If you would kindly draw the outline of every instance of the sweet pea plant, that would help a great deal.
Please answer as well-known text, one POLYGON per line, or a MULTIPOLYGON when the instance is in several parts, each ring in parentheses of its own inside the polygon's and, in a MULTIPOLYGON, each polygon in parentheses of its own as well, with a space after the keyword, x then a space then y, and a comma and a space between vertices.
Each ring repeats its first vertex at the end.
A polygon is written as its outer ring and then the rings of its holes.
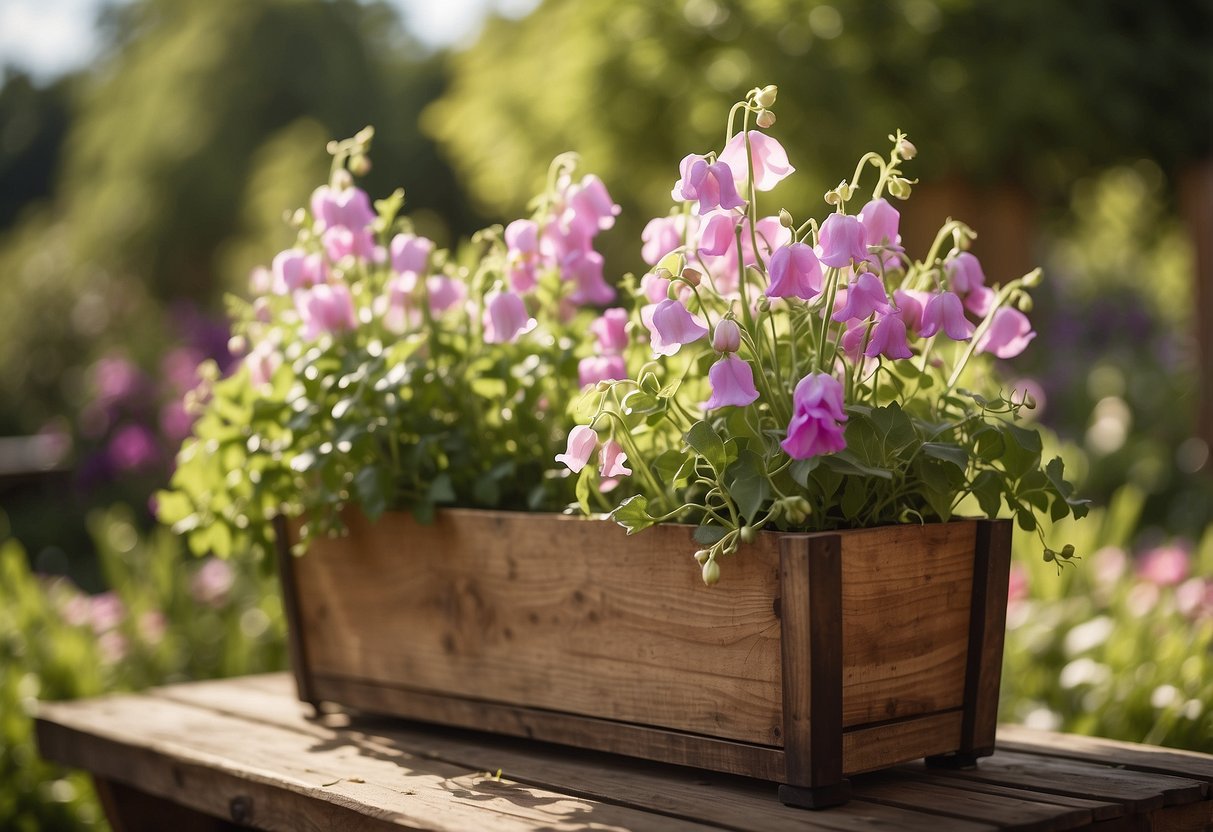
POLYGON ((582 381, 594 381, 575 411, 580 421, 557 460, 578 475, 576 495, 583 511, 604 510, 632 533, 666 520, 697 523, 695 556, 709 585, 719 580, 721 557, 735 552, 761 529, 816 530, 949 520, 968 496, 991 518, 1007 507, 1023 530, 1039 533, 1046 560, 1065 564, 1075 555, 1072 545, 1052 550, 1040 530, 1037 515, 1081 517, 1087 505, 1073 496, 1059 457, 1043 464, 1040 436, 1016 422, 1031 400, 1012 391, 981 394, 959 387, 963 379, 985 373, 989 357, 1014 358, 1032 341, 1027 289, 1039 281, 1039 270, 1001 285, 988 285, 981 265, 967 247, 976 234, 961 222, 947 220, 923 258, 915 261, 901 246, 898 211, 884 196, 906 199, 912 187, 901 168, 917 151, 899 132, 887 157, 871 152, 860 159, 853 175, 824 196, 833 210, 821 221, 761 212, 757 198, 794 172, 783 146, 763 130, 774 125, 775 86, 753 90, 730 110, 723 149, 682 159, 671 215, 651 220, 644 232, 643 257, 653 268, 638 281, 626 280, 635 308, 609 308, 593 327, 604 355, 615 356, 582 381))
POLYGON ((571 425, 566 408, 579 393, 578 362, 584 356, 592 366, 611 359, 586 356, 581 338, 595 314, 585 306, 611 303, 616 291, 603 279, 603 259, 593 246, 595 236, 612 226, 619 211, 597 176, 575 177, 576 157, 558 156, 530 217, 483 230, 458 252, 441 251, 400 217, 402 191, 373 204, 352 178, 369 167, 370 128, 352 139, 329 145, 333 158, 331 177, 293 217, 298 241, 251 277, 251 301, 230 299, 234 352, 244 355, 238 369, 221 379, 213 366, 189 403, 198 418, 178 457, 170 489, 157 495, 159 518, 186 536, 195 553, 265 552, 271 543, 273 516, 305 517, 300 547, 314 534, 340 532, 342 509, 352 502, 373 518, 390 507, 408 507, 425 522, 441 504, 538 510, 564 507, 573 497, 572 482, 551 469, 571 425))

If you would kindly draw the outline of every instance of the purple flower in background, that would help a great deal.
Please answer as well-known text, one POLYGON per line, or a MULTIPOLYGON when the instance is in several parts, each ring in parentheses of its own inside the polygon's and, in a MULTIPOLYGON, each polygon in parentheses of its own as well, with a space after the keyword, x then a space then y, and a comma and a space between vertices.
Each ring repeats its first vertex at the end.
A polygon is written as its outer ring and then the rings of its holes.
POLYGON ((195 418, 186 410, 182 402, 178 400, 168 402, 160 409, 159 424, 161 433, 174 444, 183 441, 190 433, 195 418))
POLYGON ((977 341, 976 352, 989 352, 1002 359, 1012 358, 1022 353, 1030 341, 1036 336, 1027 317, 1019 310, 1009 307, 1002 307, 995 312, 987 330, 977 341))
POLYGON ((946 291, 931 295, 923 311, 920 333, 923 337, 931 337, 942 330, 952 340, 961 341, 970 339, 974 332, 974 325, 965 318, 963 306, 959 297, 955 293, 946 291))
POLYGON ((148 387, 147 379, 132 362, 122 356, 111 355, 100 359, 91 368, 92 381, 99 403, 107 406, 134 398, 146 392, 148 387))
POLYGON ((366 192, 356 187, 349 187, 342 190, 335 190, 326 185, 318 188, 314 191, 311 200, 311 209, 318 226, 322 230, 340 227, 352 230, 363 230, 372 224, 376 216, 371 207, 369 198, 366 192))
POLYGON ((154 438, 148 428, 138 424, 127 424, 120 428, 112 438, 107 448, 107 458, 114 469, 121 472, 145 469, 158 461, 160 453, 154 438))
POLYGON ((832 320, 839 322, 855 319, 866 319, 875 312, 886 312, 891 309, 883 282, 875 274, 863 273, 846 289, 845 302, 833 315, 832 320))
POLYGON ((185 346, 179 346, 169 351, 161 361, 161 375, 169 384, 173 392, 178 395, 194 388, 198 381, 197 369, 206 357, 197 349, 185 346))
POLYGON ((781 442, 781 446, 793 459, 805 459, 842 450, 846 447, 843 426, 847 419, 843 404, 843 390, 841 384, 832 376, 821 373, 810 373, 799 382, 793 394, 793 415, 788 427, 786 439, 781 442))
POLYGON ((745 187, 749 171, 745 142, 748 134, 751 154, 753 162, 754 186, 757 191, 764 192, 772 189, 796 169, 790 165, 785 149, 777 140, 759 131, 751 130, 746 134, 738 133, 731 138, 720 155, 719 160, 728 165, 734 175, 734 181, 738 190, 745 187))
POLYGON ((912 357, 912 353, 908 346, 906 326, 901 317, 891 311, 884 313, 878 313, 864 356, 872 358, 882 355, 891 359, 906 359, 912 357))
POLYGON ((742 208, 747 204, 737 193, 733 173, 728 164, 720 161, 710 165, 702 155, 690 154, 683 159, 680 165, 681 178, 677 181, 672 192, 672 197, 677 200, 698 201, 698 214, 704 215, 717 208, 729 209, 742 208))
POLYGON ((820 259, 825 265, 836 268, 846 267, 853 261, 857 263, 865 261, 868 256, 865 240, 865 230, 857 217, 835 213, 826 218, 821 227, 819 235, 820 259))
POLYGON ((746 407, 760 397, 754 385, 752 368, 748 362, 731 353, 716 361, 709 370, 709 381, 712 391, 710 398, 702 406, 705 411, 727 406, 746 407))
POLYGON ((770 284, 766 291, 768 297, 795 297, 808 300, 821 293, 822 285, 822 271, 817 257, 810 246, 803 243, 792 243, 775 251, 769 262, 770 284))
POLYGON ((398 274, 402 274, 411 272, 420 275, 426 273, 429 258, 434 248, 434 243, 429 239, 415 235, 402 233, 395 236, 389 244, 389 251, 392 270, 398 274))
POLYGON ((567 441, 567 448, 565 452, 555 456, 555 460, 564 464, 574 473, 579 473, 587 463, 598 443, 598 434, 588 426, 578 425, 570 431, 567 441))
POLYGON ((514 343, 519 335, 535 323, 534 319, 529 316, 523 299, 512 292, 493 290, 486 295, 482 321, 484 329, 484 340, 488 343, 514 343))
POLYGON ((677 214, 672 216, 656 218, 649 221, 642 233, 642 258, 648 265, 655 265, 666 255, 683 245, 685 230, 688 241, 693 244, 700 220, 694 215, 677 214))
POLYGON ((345 330, 355 329, 357 325, 353 301, 348 288, 343 284, 320 284, 295 294, 296 307, 304 324, 304 337, 308 340, 314 340, 324 333, 335 333, 345 330))
POLYGON ((628 338, 626 330, 628 319, 628 314, 626 309, 616 307, 605 310, 602 315, 593 321, 590 326, 591 331, 597 338, 600 350, 609 354, 617 354, 622 352, 628 344, 628 338))
POLYGON ((192 577, 190 585, 191 596, 197 601, 213 607, 221 606, 226 600, 235 580, 235 575, 231 566, 226 560, 212 556, 208 558, 192 577))
POLYGON ((709 329, 693 317, 680 300, 668 299, 658 304, 652 314, 652 330, 651 345, 654 353, 661 355, 672 355, 678 352, 682 345, 691 343, 707 335, 709 329))

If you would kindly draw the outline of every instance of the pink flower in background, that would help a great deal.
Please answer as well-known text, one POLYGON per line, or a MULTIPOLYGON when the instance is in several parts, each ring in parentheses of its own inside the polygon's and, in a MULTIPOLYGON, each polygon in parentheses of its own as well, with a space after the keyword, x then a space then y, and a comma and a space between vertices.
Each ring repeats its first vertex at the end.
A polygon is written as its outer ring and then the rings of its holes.
POLYGON ((747 134, 737 133, 729 140, 719 157, 719 161, 727 164, 733 174, 735 187, 740 190, 744 188, 749 177, 749 168, 746 149, 746 136, 748 136, 753 164, 754 186, 757 191, 763 192, 772 190, 777 184, 796 170, 790 165, 785 149, 777 140, 759 131, 751 130, 747 134))
POLYGON ((741 335, 740 328, 735 320, 726 318, 718 322, 712 336, 712 348, 721 353, 733 353, 739 350, 741 343, 741 335))
POLYGON ((128 641, 125 636, 115 630, 101 634, 97 641, 97 645, 101 660, 105 665, 113 665, 125 658, 128 653, 129 647, 128 641))
POLYGON ((808 300, 821 293, 822 285, 822 272, 817 256, 809 245, 802 243, 792 243, 776 250, 771 257, 768 268, 770 276, 770 283, 766 291, 768 297, 795 297, 808 300))
POLYGON ((275 294, 285 294, 326 281, 325 269, 322 257, 317 253, 309 254, 301 249, 293 248, 278 253, 272 262, 272 277, 271 288, 275 294))
POLYGON ((754 384, 752 368, 748 362, 733 354, 727 354, 713 364, 709 371, 709 381, 712 391, 710 398, 702 406, 705 411, 727 406, 745 407, 754 402, 759 396, 754 384))
POLYGON ((965 318, 963 306, 959 297, 954 292, 941 292, 931 296, 924 308, 920 333, 923 337, 930 337, 942 330, 952 340, 961 341, 970 339, 974 332, 974 325, 965 318))
MULTIPOLYGON (((738 288, 739 272, 736 239, 731 237, 729 247, 722 256, 708 256, 701 251, 702 258, 720 293, 725 294, 735 293, 738 288)), ((773 252, 791 242, 791 231, 780 224, 777 216, 760 218, 755 226, 753 236, 758 239, 759 253, 765 262, 773 256, 773 252)), ((741 258, 744 266, 754 266, 758 262, 755 256, 749 220, 744 217, 740 219, 741 233, 741 258)), ((734 234, 730 225, 729 234, 734 234)), ((704 237, 708 236, 705 228, 704 237)))
POLYGON ((89 621, 95 634, 101 634, 117 628, 125 620, 127 613, 125 605, 121 599, 112 590, 92 596, 89 600, 89 621))
POLYGON ((159 460, 160 454, 154 438, 148 428, 138 424, 127 424, 119 429, 110 441, 107 450, 108 461, 119 471, 132 471, 147 468, 159 460))
POLYGON ((163 613, 157 610, 149 610, 141 615, 138 620, 137 627, 140 638, 144 643, 154 646, 161 642, 167 632, 167 621, 163 613))
POLYGON ((274 346, 269 341, 260 341, 244 358, 245 365, 249 368, 250 378, 255 385, 261 385, 268 384, 282 362, 282 356, 274 346))
POLYGON ((902 319, 909 331, 918 332, 922 329, 923 321, 924 304, 929 300, 930 294, 921 291, 896 289, 894 293, 894 300, 896 308, 896 312, 902 319))
POLYGON ((338 227, 354 230, 361 230, 371 225, 376 216, 371 207, 368 194, 355 186, 336 191, 325 184, 314 191, 311 200, 311 209, 318 226, 322 230, 338 227))
POLYGON ((181 346, 170 350, 161 361, 161 375, 169 384, 175 393, 181 394, 195 387, 198 381, 197 369, 206 356, 201 351, 190 347, 181 346))
POLYGON ((604 261, 602 255, 590 248, 571 251, 561 262, 563 278, 575 282, 575 289, 569 297, 572 302, 578 305, 601 305, 613 301, 616 296, 615 290, 603 279, 604 261))
POLYGON ((141 372, 130 360, 118 355, 111 355, 99 359, 90 369, 91 380, 98 402, 105 407, 136 396, 147 390, 148 382, 141 372))
POLYGON ((1179 545, 1166 545, 1151 549, 1142 556, 1137 566, 1137 574, 1141 579, 1160 586, 1173 586, 1182 583, 1190 571, 1190 554, 1179 545))
POLYGON ((583 388, 594 385, 601 381, 623 380, 627 378, 627 370, 624 358, 620 355, 605 355, 603 356, 592 356, 581 359, 578 365, 579 384, 583 388))
POLYGON ((985 286, 985 276, 979 261, 971 252, 963 251, 945 261, 944 268, 949 280, 949 285, 952 291, 961 296, 966 295, 985 286))
POLYGON ((1117 546, 1106 546, 1097 550, 1092 556, 1093 573, 1098 584, 1109 587, 1117 583, 1125 574, 1128 563, 1128 556, 1124 550, 1117 546))
POLYGON ((488 343, 512 343, 517 340, 518 336, 535 324, 535 320, 531 318, 521 297, 509 291, 492 290, 486 296, 482 321, 484 329, 484 340, 488 343))
POLYGON ((672 216, 655 218, 649 221, 642 233, 642 258, 648 265, 655 265, 666 255, 683 245, 685 231, 690 244, 694 245, 699 222, 695 215, 676 214, 672 216))
POLYGON ((1176 606, 1182 614, 1191 619, 1213 618, 1213 579, 1198 577, 1193 577, 1176 588, 1176 606))
POLYGON ((381 262, 385 256, 383 250, 376 245, 373 235, 369 229, 352 229, 341 226, 334 226, 324 232, 322 239, 326 255, 330 261, 335 263, 346 257, 353 257, 372 262, 381 262))
POLYGON ((978 288, 964 296, 963 300, 965 308, 974 315, 984 318, 990 310, 997 295, 994 290, 984 286, 978 288))
POLYGON ((657 305, 668 298, 668 292, 671 281, 665 278, 659 277, 654 273, 650 272, 643 276, 640 283, 640 291, 652 305, 657 305))
POLYGON ((821 373, 808 374, 798 383, 793 395, 793 414, 787 430, 787 435, 780 445, 793 459, 805 459, 842 450, 846 447, 844 427, 847 418, 843 405, 843 387, 833 376, 821 373))
POLYGON ((383 325, 388 331, 398 335, 403 334, 420 322, 418 311, 414 308, 412 295, 416 288, 417 280, 416 273, 411 271, 394 275, 387 282, 386 308, 382 312, 383 325))
POLYGON ((882 197, 868 202, 857 216, 864 230, 864 239, 867 246, 877 247, 882 246, 895 252, 902 250, 899 229, 900 213, 882 197))
POLYGON ((593 321, 590 326, 590 330, 597 337, 599 349, 608 354, 617 354, 622 352, 628 344, 628 336, 626 330, 628 319, 627 309, 617 307, 605 310, 602 315, 593 321))
POLYGON ((598 434, 588 426, 578 425, 571 430, 567 440, 567 447, 564 453, 556 455, 555 460, 564 464, 574 473, 579 473, 586 464, 598 445, 598 434))
POLYGON ((430 310, 435 315, 439 315, 451 308, 463 302, 466 298, 466 290, 461 282, 450 278, 444 275, 435 275, 426 278, 426 290, 428 294, 430 310))
POLYGON ((504 236, 507 247, 507 270, 511 289, 519 293, 527 293, 537 285, 537 271, 539 251, 538 224, 531 220, 520 219, 512 222, 505 229, 504 236))
POLYGON ((389 245, 389 252, 392 271, 398 274, 402 274, 410 272, 420 275, 427 272, 429 258, 434 248, 434 243, 426 238, 411 234, 400 233, 393 237, 389 245))
POLYGON ((190 586, 191 596, 198 602, 214 607, 221 606, 226 600, 235 580, 235 574, 230 564, 226 560, 212 556, 207 558, 203 564, 192 576, 190 586))
POLYGON ((677 181, 672 192, 674 200, 698 201, 698 214, 704 215, 717 208, 729 209, 742 208, 747 204, 737 193, 732 172, 728 164, 720 161, 710 165, 702 155, 690 154, 683 159, 680 165, 681 178, 677 181))
POLYGON ((682 345, 691 343, 707 335, 709 329, 693 317, 680 300, 668 299, 658 304, 652 314, 652 332, 651 345, 655 354, 668 356, 677 353, 682 345))
POLYGON ((699 255, 715 257, 724 255, 734 248, 736 241, 736 228, 742 221, 741 217, 727 211, 713 211, 704 219, 698 245, 699 255))
POLYGON ((1011 563, 1008 585, 1008 610, 1012 611, 1028 598, 1029 590, 1029 584, 1028 577, 1022 566, 1017 563, 1011 563))
POLYGON ((1030 341, 1036 336, 1026 316, 1018 310, 1010 307, 1002 307, 995 312, 987 330, 977 341, 976 352, 989 352, 1002 359, 1012 358, 1022 353, 1030 341))
POLYGON ((875 312, 887 312, 891 310, 883 282, 875 274, 864 273, 848 286, 844 302, 841 308, 833 314, 832 320, 839 322, 855 319, 865 320, 875 312))
POLYGON ((819 260, 826 265, 835 268, 843 268, 854 262, 859 263, 867 260, 868 254, 866 247, 864 228, 856 216, 833 213, 826 218, 821 227, 819 235, 819 260))
POLYGON ((195 418, 187 411, 181 401, 172 401, 167 403, 161 408, 159 416, 159 427, 164 436, 174 443, 179 443, 189 436, 195 418))
POLYGON ((901 317, 891 312, 878 313, 875 325, 872 330, 867 348, 864 352, 865 356, 873 358, 882 355, 891 359, 906 359, 912 357, 912 353, 908 346, 906 326, 901 317))
POLYGON ((295 306, 304 325, 304 338, 312 341, 325 333, 334 334, 341 331, 355 329, 357 325, 353 301, 348 288, 343 284, 320 284, 295 294, 295 306))
POLYGON ((603 446, 600 453, 600 475, 603 479, 630 475, 634 472, 625 465, 627 458, 621 446, 613 439, 609 439, 603 446))
POLYGON ((575 229, 577 234, 587 237, 594 237, 599 231, 609 229, 615 225, 615 217, 621 213, 621 207, 614 203, 601 179, 593 174, 583 177, 580 183, 572 185, 565 191, 566 207, 562 221, 575 229))
POLYGON ((858 362, 861 358, 865 345, 864 341, 868 336, 869 330, 867 321, 859 319, 852 319, 847 323, 847 327, 840 340, 840 347, 848 358, 853 362, 858 362))

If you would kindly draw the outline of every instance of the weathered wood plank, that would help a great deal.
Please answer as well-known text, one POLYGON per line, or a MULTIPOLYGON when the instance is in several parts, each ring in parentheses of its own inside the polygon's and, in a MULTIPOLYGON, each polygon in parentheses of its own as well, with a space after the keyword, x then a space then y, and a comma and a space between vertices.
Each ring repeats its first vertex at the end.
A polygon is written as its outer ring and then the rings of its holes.
POLYGON ((83 768, 214 816, 229 816, 234 799, 253 806, 246 821, 260 828, 284 830, 410 828, 446 830, 575 830, 594 823, 626 829, 703 830, 719 827, 663 817, 516 783, 370 741, 358 746, 335 736, 327 743, 305 733, 205 710, 165 699, 142 696, 117 696, 84 703, 44 705, 36 727, 43 755, 63 764, 83 768))
POLYGON ((420 526, 403 514, 387 514, 374 524, 351 515, 349 540, 316 540, 306 556, 296 561, 309 663, 316 675, 353 677, 420 690, 654 726, 777 746, 782 727, 779 624, 774 611, 779 566, 774 535, 765 535, 726 565, 727 592, 704 587, 690 558, 696 548, 689 527, 661 526, 646 531, 642 546, 615 524, 569 517, 452 510, 440 512, 433 526, 420 526), (384 580, 384 576, 400 573, 403 559, 409 580, 384 580), (643 684, 619 684, 624 679, 643 680, 643 684), (409 649, 400 649, 405 632, 409 649))
POLYGON ((1094 737, 1061 734, 1031 729, 1010 723, 998 726, 998 748, 1002 749, 1125 767, 1134 770, 1185 776, 1213 784, 1213 755, 1176 749, 1158 747, 1094 737))
POLYGON ((94 788, 113 832, 161 832, 170 828, 174 832, 239 832, 247 827, 237 825, 232 821, 204 814, 162 797, 155 796, 122 783, 98 777, 93 777, 94 788))
POLYGON ((888 724, 851 729, 842 735, 843 770, 849 774, 870 771, 886 767, 894 761, 902 762, 937 753, 943 753, 957 748, 960 738, 962 713, 958 710, 912 718, 888 724))

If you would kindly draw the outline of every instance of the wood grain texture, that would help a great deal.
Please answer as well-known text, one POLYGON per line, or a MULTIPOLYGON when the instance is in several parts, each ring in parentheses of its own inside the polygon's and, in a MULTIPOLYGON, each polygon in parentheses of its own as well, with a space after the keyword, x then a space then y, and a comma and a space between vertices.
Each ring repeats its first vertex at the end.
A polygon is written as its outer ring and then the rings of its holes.
POLYGON ((934 754, 946 752, 956 748, 960 740, 962 714, 958 709, 947 712, 911 718, 881 725, 862 726, 848 730, 842 734, 842 765, 844 773, 848 775, 871 771, 934 754))
POLYGON ((977 521, 974 567, 969 653, 967 661, 965 699, 965 721, 962 731, 960 751, 981 756, 993 753, 995 740, 1007 610, 1012 528, 1009 520, 977 521))
POLYGON ((433 526, 419 526, 407 515, 387 514, 374 525, 351 516, 349 539, 315 541, 307 555, 296 562, 309 664, 314 674, 399 685, 418 690, 678 730, 762 744, 779 744, 782 727, 779 624, 775 616, 778 564, 775 538, 766 536, 725 564, 727 590, 705 588, 690 557, 696 548, 688 527, 660 526, 632 539, 617 524, 561 516, 453 510, 440 512, 433 526))

